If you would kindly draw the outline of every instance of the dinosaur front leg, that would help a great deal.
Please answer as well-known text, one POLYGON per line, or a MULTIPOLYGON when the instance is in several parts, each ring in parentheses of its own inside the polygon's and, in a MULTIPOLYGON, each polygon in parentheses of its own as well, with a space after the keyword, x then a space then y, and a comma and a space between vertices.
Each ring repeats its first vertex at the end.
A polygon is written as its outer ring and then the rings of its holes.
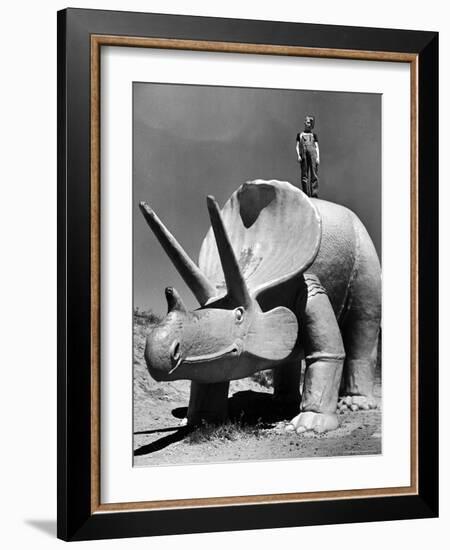
POLYGON ((342 338, 334 312, 328 297, 316 276, 305 276, 307 287, 307 292, 302 294, 298 302, 298 310, 301 323, 302 339, 305 353, 306 367, 300 412, 297 416, 292 419, 286 430, 301 432, 312 430, 318 433, 336 429, 338 425, 336 410, 345 354, 342 338))
POLYGON ((225 421, 228 416, 228 400, 229 382, 215 383, 201 383, 193 381, 191 383, 190 397, 187 416, 187 423, 190 425, 196 425, 202 422, 215 423, 220 423, 225 421))
POLYGON ((300 358, 297 358, 273 369, 273 383, 274 391, 273 400, 278 414, 285 418, 290 416, 298 412, 301 399, 300 392, 301 362, 300 358))

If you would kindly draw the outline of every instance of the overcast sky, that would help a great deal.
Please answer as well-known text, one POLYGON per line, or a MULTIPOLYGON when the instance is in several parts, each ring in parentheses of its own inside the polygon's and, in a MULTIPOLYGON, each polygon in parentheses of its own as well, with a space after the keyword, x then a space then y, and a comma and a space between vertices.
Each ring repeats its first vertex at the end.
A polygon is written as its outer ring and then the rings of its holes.
POLYGON ((150 309, 160 314, 167 312, 163 288, 175 285, 188 307, 198 307, 197 303, 146 224, 138 208, 140 199, 148 202, 193 259, 197 262, 201 243, 209 226, 205 199, 208 194, 214 195, 221 206, 243 182, 257 178, 285 180, 300 186, 300 172, 295 150, 296 133, 302 130, 305 114, 315 115, 321 160, 319 172, 319 197, 345 205, 356 212, 368 229, 380 257, 381 247, 381 94, 299 91, 141 83, 134 83, 133 98, 134 288, 134 305, 143 309, 150 309))

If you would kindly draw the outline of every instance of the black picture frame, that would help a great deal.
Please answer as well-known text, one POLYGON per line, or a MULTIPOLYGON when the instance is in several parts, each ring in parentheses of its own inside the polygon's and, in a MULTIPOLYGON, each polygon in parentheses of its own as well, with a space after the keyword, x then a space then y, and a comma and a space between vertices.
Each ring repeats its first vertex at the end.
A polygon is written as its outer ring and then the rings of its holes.
POLYGON ((438 33, 430 32, 321 25, 77 9, 58 11, 58 371, 58 511, 57 536, 65 540, 79 540, 235 530, 437 517, 438 510, 438 33), (338 50, 348 52, 393 52, 414 55, 417 62, 417 135, 426 135, 428 139, 418 140, 417 160, 417 292, 418 374, 417 455, 418 481, 417 494, 257 504, 163 508, 147 510, 96 511, 92 499, 92 486, 98 482, 92 462, 92 379, 91 364, 94 353, 92 335, 91 222, 91 136, 92 122, 91 83, 92 40, 93 36, 134 37, 338 50))

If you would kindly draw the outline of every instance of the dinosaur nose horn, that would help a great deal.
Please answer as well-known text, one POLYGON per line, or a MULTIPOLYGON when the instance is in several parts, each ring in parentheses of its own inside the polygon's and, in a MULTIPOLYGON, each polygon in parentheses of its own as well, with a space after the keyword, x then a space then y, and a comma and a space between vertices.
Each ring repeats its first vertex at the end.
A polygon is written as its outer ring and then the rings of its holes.
POLYGON ((168 304, 168 313, 175 310, 185 312, 187 311, 185 306, 181 298, 176 290, 172 287, 167 287, 165 290, 166 299, 168 304))

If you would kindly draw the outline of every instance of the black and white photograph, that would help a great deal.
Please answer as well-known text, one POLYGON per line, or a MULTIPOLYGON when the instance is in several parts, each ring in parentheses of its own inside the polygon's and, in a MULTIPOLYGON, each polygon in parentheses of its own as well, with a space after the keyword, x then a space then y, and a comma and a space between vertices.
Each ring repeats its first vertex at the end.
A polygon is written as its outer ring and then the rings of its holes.
POLYGON ((382 94, 365 93, 133 82, 133 463, 134 467, 381 454, 382 450, 382 299, 381 284, 382 232, 382 94))

